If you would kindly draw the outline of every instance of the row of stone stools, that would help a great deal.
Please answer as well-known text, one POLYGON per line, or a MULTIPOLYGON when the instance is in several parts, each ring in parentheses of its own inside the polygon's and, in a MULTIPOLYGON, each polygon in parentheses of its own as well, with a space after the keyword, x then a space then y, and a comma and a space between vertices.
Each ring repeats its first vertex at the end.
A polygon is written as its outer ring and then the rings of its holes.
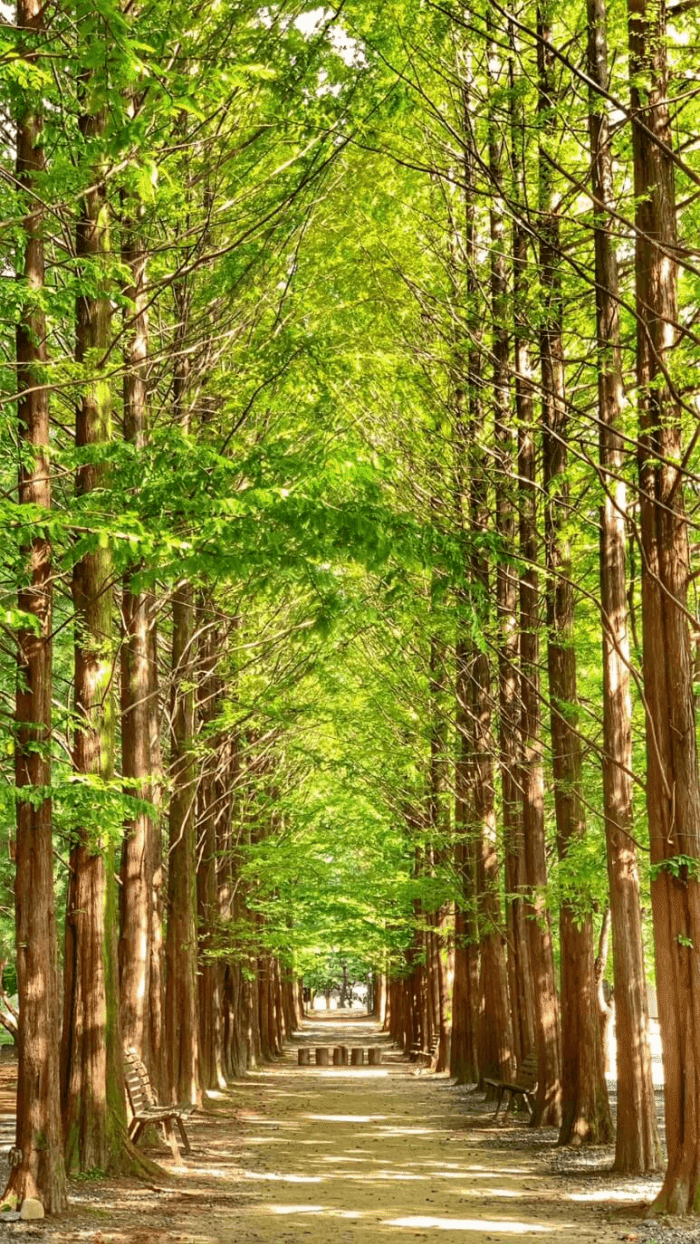
MULTIPOLYGON (((334 1047, 316 1047, 315 1052, 315 1066, 331 1066, 331 1059, 334 1066, 363 1066, 365 1059, 365 1051, 363 1047, 355 1047, 338 1046, 334 1047)), ((380 1047, 370 1047, 367 1052, 369 1066, 376 1066, 381 1063, 382 1051, 380 1047)), ((310 1066, 312 1050, 308 1047, 301 1047, 298 1051, 298 1066, 310 1066)))

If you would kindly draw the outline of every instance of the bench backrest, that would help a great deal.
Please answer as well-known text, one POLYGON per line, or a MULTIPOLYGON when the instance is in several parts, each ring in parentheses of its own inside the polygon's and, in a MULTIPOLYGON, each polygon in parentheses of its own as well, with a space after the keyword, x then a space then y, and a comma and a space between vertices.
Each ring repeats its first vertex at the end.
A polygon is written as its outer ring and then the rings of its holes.
POLYGON ((155 1096, 146 1067, 132 1048, 125 1054, 125 1077, 127 1090, 134 1115, 138 1115, 150 1107, 157 1105, 155 1096))
POLYGON ((535 1054, 531 1054, 524 1059, 518 1070, 515 1082, 525 1090, 532 1091, 536 1088, 538 1081, 538 1071, 537 1058, 535 1054))

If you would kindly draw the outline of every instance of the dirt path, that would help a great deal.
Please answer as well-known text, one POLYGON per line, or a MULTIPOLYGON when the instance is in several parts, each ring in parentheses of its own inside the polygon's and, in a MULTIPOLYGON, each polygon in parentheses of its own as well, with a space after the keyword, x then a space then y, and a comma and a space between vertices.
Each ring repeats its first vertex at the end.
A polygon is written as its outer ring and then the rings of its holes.
MULTIPOLYGON (((573 1177, 552 1171, 552 1140, 517 1124, 493 1125, 481 1098, 469 1097, 440 1077, 418 1075, 367 1019, 340 1020, 334 1016, 307 1021, 304 1032, 280 1063, 253 1073, 191 1122, 192 1157, 184 1160, 176 1181, 166 1190, 135 1183, 73 1185, 71 1214, 55 1227, 36 1229, 51 1244, 248 1244, 293 1241, 308 1244, 372 1244, 385 1239, 430 1239, 436 1231, 473 1244, 516 1240, 611 1244, 637 1232, 629 1208, 619 1209, 620 1196, 608 1175, 573 1177), (380 1068, 297 1068, 298 1041, 312 1045, 384 1045, 384 1059, 380 1068)), ((622 1202, 634 1201, 635 1188, 627 1189, 622 1202)), ((168 1167, 164 1153, 153 1154, 168 1167)))

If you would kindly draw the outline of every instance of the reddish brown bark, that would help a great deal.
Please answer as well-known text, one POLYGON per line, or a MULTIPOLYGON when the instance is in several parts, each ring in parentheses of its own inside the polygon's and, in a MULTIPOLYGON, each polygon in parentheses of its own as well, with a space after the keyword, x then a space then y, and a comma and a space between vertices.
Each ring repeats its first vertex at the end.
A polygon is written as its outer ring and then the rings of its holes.
MULTIPOLYGON (((471 658, 474 763, 473 810, 474 835, 477 842, 477 902, 480 957, 478 1055, 480 1077, 511 1078, 516 1072, 507 983, 504 938, 501 905, 500 863, 497 846, 494 774, 494 741, 492 731, 492 694, 490 660, 486 651, 476 651, 471 658)), ((470 504, 472 532, 477 536, 487 530, 488 514, 484 468, 476 442, 480 421, 473 417, 470 462, 470 504)), ((488 630, 490 579, 488 562, 478 549, 472 554, 471 566, 475 595, 483 628, 488 630)))
MULTIPOLYGON (((557 844, 560 860, 565 861, 570 849, 586 832, 582 789, 582 754, 577 722, 576 654, 573 642, 574 600, 570 553, 566 531, 570 507, 568 477, 568 408, 566 399, 560 264, 560 224, 551 167, 545 141, 541 139, 539 170, 540 246, 539 262, 544 306, 540 340, 542 407, 543 480, 545 492, 545 541, 547 576, 547 653, 557 844)), ((604 1142, 613 1134, 597 1028, 592 914, 575 910, 564 897, 560 914, 562 1002, 562 1116, 559 1143, 604 1142)), ((538 56, 539 106, 543 135, 556 124, 557 106, 549 6, 543 3, 538 10, 538 56)))
MULTIPOLYGON (((219 862, 218 879, 218 900, 219 920, 222 927, 242 918, 243 904, 237 874, 239 854, 234 836, 233 816, 238 803, 241 776, 240 753, 240 741, 237 735, 228 740, 225 751, 226 759, 222 767, 219 788, 222 812, 217 824, 217 846, 219 862)), ((222 984, 224 1072, 227 1079, 244 1075, 248 1062, 246 1030, 247 1004, 242 966, 242 948, 236 945, 232 949, 231 957, 222 968, 222 984)))
POLYGON ((511 410, 508 275, 504 205, 499 189, 504 183, 506 157, 504 133, 499 114, 505 78, 499 40, 493 38, 489 19, 488 71, 489 75, 489 169, 493 189, 490 202, 490 268, 492 392, 497 469, 495 474, 496 526, 501 544, 496 574, 496 593, 498 636, 499 736, 506 893, 507 963, 515 1059, 519 1065, 534 1048, 533 989, 522 893, 525 879, 522 809, 518 777, 521 765, 518 600, 518 568, 515 563, 517 519, 517 487, 516 476, 517 436, 511 410))
MULTIPOLYGON (((52 605, 51 544, 34 517, 31 542, 23 544, 28 579, 18 592, 18 608, 35 619, 37 628, 19 628, 16 703, 15 779, 18 792, 15 889, 15 918, 19 1015, 18 1039, 16 1148, 22 1158, 11 1170, 3 1199, 20 1203, 28 1197, 39 1199, 49 1215, 65 1209, 67 1194, 62 1138, 58 1043, 46 1036, 59 1030, 59 1000, 53 874, 51 798, 25 799, 22 793, 47 792, 51 785, 52 605)), ((35 185, 44 171, 43 124, 39 108, 25 107, 17 122, 16 170, 18 183, 28 194, 23 224, 24 239, 23 304, 16 332, 18 430, 22 449, 18 485, 18 501, 48 514, 52 500, 48 450, 50 434, 48 393, 42 382, 46 358, 46 322, 41 303, 45 277, 42 198, 35 185)), ((43 7, 39 0, 17 0, 17 27, 24 34, 42 35, 43 7)), ((31 61, 31 48, 23 53, 31 61)))
MULTIPOLYGON (((172 598, 171 695, 170 704, 170 786, 166 947, 165 1022, 168 1091, 172 1100, 200 1102, 196 906, 196 828, 197 768, 195 756, 195 711, 196 649, 194 591, 190 582, 179 583, 172 598)), ((189 356, 185 348, 189 323, 191 291, 184 280, 174 287, 177 327, 175 342, 173 393, 175 418, 184 432, 191 430, 190 371, 189 356)))
POLYGON ((151 845, 153 856, 151 868, 151 926, 149 939, 150 963, 148 974, 149 992, 148 1023, 153 1072, 152 1078, 160 1100, 166 1100, 168 1090, 165 1051, 165 985, 163 969, 164 959, 164 889, 162 835, 160 825, 163 774, 161 745, 156 602, 154 594, 148 593, 149 640, 148 685, 150 799, 154 806, 155 822, 151 845))
MULTIPOLYGON (((447 858, 449 831, 449 815, 446 802, 447 732, 443 701, 445 692, 444 665, 444 647, 434 635, 431 639, 430 661, 431 725, 430 750, 429 803, 428 818, 432 841, 431 858, 431 870, 439 872, 443 869, 447 858)), ((451 1026, 450 1022, 447 971, 447 932, 448 914, 447 907, 443 903, 431 916, 430 955, 430 978, 432 989, 433 1030, 438 1040, 434 1069, 441 1072, 448 1069, 450 1061, 451 1026)))
POLYGON ((510 62, 511 152, 517 208, 513 229, 513 280, 515 396, 518 425, 519 551, 524 567, 521 575, 519 592, 522 768, 519 775, 523 810, 523 838, 522 873, 526 887, 525 914, 529 940, 538 1077, 538 1089, 532 1124, 553 1124, 559 1121, 561 1093, 561 1056, 558 1002, 555 983, 550 919, 545 900, 547 879, 540 695, 540 615, 538 509, 538 490, 527 292, 528 274, 528 231, 521 217, 525 210, 525 176, 521 155, 525 122, 515 72, 516 50, 514 46, 510 62))
MULTIPOLYGON (((468 655, 466 671, 470 684, 466 699, 471 717, 471 741, 474 757, 470 773, 472 784, 470 801, 476 861, 477 905, 480 962, 479 979, 479 1024, 477 1038, 479 1075, 501 1078, 515 1074, 501 909, 500 863, 497 850, 494 775, 495 742, 492 731, 492 674, 490 658, 486 650, 474 648, 468 655)), ((465 228, 463 253, 466 267, 466 303, 470 333, 466 359, 466 377, 461 380, 456 432, 462 459, 457 487, 466 494, 459 504, 464 524, 473 537, 467 563, 471 586, 471 605, 483 632, 488 633, 491 620, 491 574, 483 537, 490 530, 489 482, 483 443, 483 366, 474 188, 475 176, 475 154, 473 150, 470 83, 465 76, 461 90, 465 228)))
MULTIPOLYGON (((125 1102, 118 1000, 115 902, 111 845, 105 840, 100 813, 91 817, 87 798, 82 819, 74 831, 66 909, 63 1031, 61 1049, 61 1077, 66 1166, 68 1171, 119 1170, 125 1156, 125 1102)), ((98 789, 113 779, 114 740, 112 598, 112 557, 108 546, 84 553, 73 569, 72 588, 75 616, 75 702, 74 771, 86 788, 93 782, 98 789)), ((76 416, 76 449, 90 449, 90 460, 78 468, 76 482, 77 498, 86 498, 103 484, 106 471, 98 452, 111 438, 111 402, 108 382, 100 368, 111 338, 111 307, 105 267, 109 251, 108 210, 103 182, 97 174, 84 194, 76 234, 76 256, 91 272, 90 288, 99 272, 98 291, 79 294, 76 306, 76 363, 84 370, 76 416)), ((84 139, 98 145, 104 133, 105 116, 85 111, 78 121, 84 139)), ((86 106, 90 96, 90 76, 87 72, 80 77, 80 92, 86 106)))
POLYGON ((700 1213, 700 887, 696 862, 700 857, 700 807, 691 644, 686 610, 690 563, 682 465, 684 458, 681 406, 674 389, 670 388, 668 369, 678 330, 675 187, 668 89, 667 45, 664 6, 636 0, 628 6, 635 205, 635 254, 639 423, 638 457, 641 510, 643 662, 647 735, 647 800, 652 868, 652 892, 657 984, 664 1065, 668 1167, 654 1210, 677 1214, 700 1213), (686 868, 679 856, 693 861, 686 868))
MULTIPOLYGON (((158 828, 154 813, 139 811, 125 823, 121 863, 119 962, 122 1036, 126 1049, 134 1048, 147 1066, 154 1085, 162 1084, 164 1043, 152 1044, 149 1014, 157 988, 151 986, 151 972, 154 962, 151 943, 154 923, 154 876, 159 857, 158 828)), ((151 652, 152 595, 143 588, 132 589, 132 575, 126 573, 122 601, 121 694, 122 771, 129 793, 145 803, 152 799, 155 774, 152 768, 152 695, 158 691, 152 685, 151 652)), ((131 276, 124 290, 128 303, 123 390, 124 436, 138 452, 146 443, 148 330, 145 250, 134 221, 126 218, 123 224, 122 259, 131 276)))
POLYGON ((456 904, 455 919, 454 979, 452 1001, 452 1035, 450 1057, 450 1074, 460 1083, 473 1083, 479 1080, 477 1044, 478 1022, 478 937, 476 917, 476 884, 474 850, 470 841, 472 820, 464 794, 464 778, 460 771, 465 762, 460 756, 457 763, 457 787, 455 803, 455 815, 457 843, 455 850, 455 866, 460 883, 461 895, 456 904))
POLYGON ((178 588, 173 597, 173 626, 172 657, 173 687, 171 713, 172 726, 170 767, 171 795, 169 814, 168 897, 167 911, 165 1021, 169 1089, 172 1100, 195 1102, 200 1101, 197 992, 196 877, 195 847, 196 766, 194 752, 194 608, 192 587, 187 583, 178 588))
MULTIPOLYGON (((473 740, 474 718, 470 665, 472 644, 467 623, 458 614, 455 653, 455 713, 457 740, 454 810, 455 831, 454 859, 459 888, 455 906, 454 968, 450 1060, 450 1073, 460 1083, 472 1083, 478 1080, 479 946, 477 902, 476 845, 474 838, 474 747, 473 740)), ((458 342, 455 354, 454 383, 455 485, 455 511, 458 530, 463 533, 468 520, 464 452, 466 440, 464 422, 465 380, 461 346, 458 342)), ((458 608, 464 608, 465 601, 463 593, 458 599, 458 608)), ((455 297, 459 287, 455 278, 455 297)))
MULTIPOLYGON (((151 843, 153 832, 152 818, 144 811, 140 811, 126 822, 121 861, 119 966, 122 1031, 126 1048, 135 1048, 151 1071, 152 1065, 147 1019, 150 996, 149 981, 153 853, 151 843)), ((129 784, 127 791, 140 800, 148 800, 150 792, 150 736, 148 714, 149 677, 148 672, 148 619, 145 593, 132 594, 127 585, 122 595, 122 617, 123 623, 121 700, 122 722, 122 772, 129 784)))
POLYGON ((476 865, 474 848, 471 837, 473 823, 464 792, 465 778, 461 771, 467 762, 464 757, 465 743, 464 738, 460 742, 460 756, 457 763, 457 786, 455 804, 455 815, 457 843, 455 850, 455 866, 462 896, 457 900, 455 911, 455 935, 452 1034, 450 1057, 450 1074, 460 1083, 473 1083, 479 1080, 477 1043, 479 994, 478 935, 476 912, 476 865))
POLYGON ((219 710, 222 687, 216 673, 219 637, 203 601, 199 611, 200 647, 199 658, 199 751, 207 750, 201 764, 197 796, 197 877, 198 967, 197 972, 200 1062, 200 1076, 203 1089, 223 1088, 225 1084, 223 1069, 223 1041, 219 965, 212 956, 218 919, 219 901, 217 878, 217 772, 220 740, 213 732, 213 724, 219 710))
POLYGON ((615 1170, 639 1173, 659 1167, 660 1153, 648 1036, 647 998, 642 939, 638 867, 632 831, 632 752, 625 522, 627 499, 623 475, 624 455, 619 425, 624 400, 620 346, 618 269, 612 231, 612 211, 615 202, 609 120, 603 93, 609 90, 605 0, 588 0, 588 75, 600 92, 591 89, 589 117, 593 198, 596 211, 595 252, 599 438, 601 477, 605 493, 601 511, 600 562, 604 695, 603 704, 604 742, 603 777, 610 904, 614 949, 613 964, 616 1006, 617 1085, 618 1089, 615 1170))

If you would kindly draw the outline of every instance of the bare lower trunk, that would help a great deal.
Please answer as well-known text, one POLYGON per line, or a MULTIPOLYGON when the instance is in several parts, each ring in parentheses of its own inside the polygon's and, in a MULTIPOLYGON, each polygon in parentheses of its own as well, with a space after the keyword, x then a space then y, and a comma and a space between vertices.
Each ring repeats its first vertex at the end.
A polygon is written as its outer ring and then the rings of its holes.
MULTIPOLYGON (((125 823, 121 863, 119 967, 122 1032, 126 1048, 134 1048, 150 1069, 152 1063, 147 1019, 150 994, 149 986, 153 855, 151 840, 154 831, 152 819, 146 811, 140 811, 125 823)), ((122 616, 123 620, 121 705, 122 713, 122 769, 130 794, 145 802, 149 797, 150 743, 148 713, 148 620, 145 593, 131 593, 127 585, 122 595, 122 616)))
MULTIPOLYGON (((477 863, 477 894, 480 961, 478 1055, 480 1077, 509 1078, 516 1072, 507 985, 505 952, 500 895, 500 865, 497 847, 494 780, 494 743, 491 719, 492 692, 489 659, 485 652, 477 652, 472 657, 472 699, 474 718, 474 828, 479 840, 477 863)), ((485 531, 486 499, 481 468, 475 455, 471 475, 473 532, 485 531)), ((484 604, 489 599, 489 575, 486 560, 478 552, 472 558, 472 574, 484 604)))
POLYGON ((162 837, 160 822, 162 798, 162 766, 157 639, 156 601, 153 592, 147 595, 148 604, 149 676, 148 708, 149 712, 149 756, 150 788, 149 797, 154 806, 154 832, 151 839, 153 859, 150 871, 152 889, 150 906, 151 926, 149 939, 150 965, 148 974, 149 990, 148 1019, 152 1077, 159 1099, 166 1100, 168 1090, 167 1077, 165 1028, 165 1000, 163 919, 164 913, 164 879, 162 837))
POLYGON ((606 906, 599 935, 598 950, 595 963, 595 971, 597 994, 598 1025, 602 1059, 606 1076, 610 1070, 608 1053, 610 1032, 613 1011, 612 996, 614 991, 609 988, 605 978, 609 949, 611 922, 610 906, 606 906))
MULTIPOLYGON (((470 870, 472 875, 465 896, 465 908, 457 904, 455 914, 455 954, 454 981, 452 999, 452 1034, 450 1054, 450 1074, 459 1083, 476 1083, 479 1078, 477 1044, 478 1020, 478 944, 476 939, 474 910, 466 905, 473 903, 475 892, 472 863, 470 870)), ((463 863, 464 848, 457 847, 456 869, 463 874, 468 866, 463 863)))
POLYGON ((197 872, 197 889, 199 928, 198 994, 199 1002, 200 1065, 202 1086, 207 1089, 224 1087, 222 1056, 221 1007, 219 964, 210 956, 214 946, 217 910, 215 810, 213 804, 213 780, 207 775, 202 778, 200 789, 200 803, 201 815, 199 821, 200 842, 197 872))
POLYGON ((195 833, 196 771, 194 753, 194 608, 192 587, 185 583, 173 596, 173 627, 172 668, 173 672, 172 733, 170 774, 172 788, 169 815, 168 910, 166 942, 166 1005, 165 1021, 169 1089, 172 1099, 189 1102, 200 1101, 197 993, 197 967, 195 833))
POLYGON ((200 1075, 203 1089, 224 1088, 221 1016, 220 977, 219 966, 212 955, 218 915, 217 859, 217 794, 216 771, 218 765, 220 739, 212 733, 212 725, 219 709, 222 688, 216 674, 218 651, 218 634, 204 606, 199 611, 200 649, 199 719, 200 750, 207 748, 199 778, 197 804, 197 835, 198 995, 200 1062, 200 1075))
MULTIPOLYGON (((233 819, 239 794, 240 770, 239 737, 230 736, 226 743, 217 784, 220 812, 216 825, 218 867, 217 880, 218 919, 221 926, 231 925, 239 917, 240 903, 236 873, 238 856, 235 843, 233 819)), ((240 960, 236 946, 230 960, 220 966, 220 991, 222 1002, 222 1018, 223 1068, 226 1079, 244 1075, 247 1063, 244 1004, 244 983, 240 960)))
MULTIPOLYGON (((434 635, 431 639, 430 672, 431 710, 429 818, 432 841, 431 863, 433 871, 443 869, 447 858, 449 829, 449 815, 446 802, 447 732, 443 701, 445 693, 444 660, 444 646, 434 635)), ((433 914, 431 919, 432 975, 434 1006, 434 1030, 438 1043, 435 1060, 436 1071, 445 1071, 449 1066, 451 1033, 449 1019, 446 956, 447 909, 442 904, 433 914)))
POLYGON ((455 766, 455 868, 460 886, 455 909, 455 958, 452 1006, 452 1031, 450 1073, 460 1083, 478 1082, 477 1034, 478 1030, 478 936, 476 912, 476 860, 473 840, 473 818, 470 809, 473 755, 471 740, 472 728, 466 640, 458 641, 456 651, 456 686, 457 756, 455 766))
POLYGON ((539 658, 539 634, 540 628, 538 570, 536 454, 533 433, 529 367, 523 361, 521 350, 516 377, 516 391, 520 395, 519 467, 520 493, 520 551, 526 568, 521 577, 520 596, 522 730, 523 747, 521 777, 523 812, 524 873, 526 882, 525 918, 528 931, 533 992, 532 997, 538 1067, 538 1090, 533 1116, 534 1124, 556 1125, 560 1117, 561 1087, 561 1061, 558 1002, 555 983, 551 923, 545 900, 547 877, 542 759, 539 658))

